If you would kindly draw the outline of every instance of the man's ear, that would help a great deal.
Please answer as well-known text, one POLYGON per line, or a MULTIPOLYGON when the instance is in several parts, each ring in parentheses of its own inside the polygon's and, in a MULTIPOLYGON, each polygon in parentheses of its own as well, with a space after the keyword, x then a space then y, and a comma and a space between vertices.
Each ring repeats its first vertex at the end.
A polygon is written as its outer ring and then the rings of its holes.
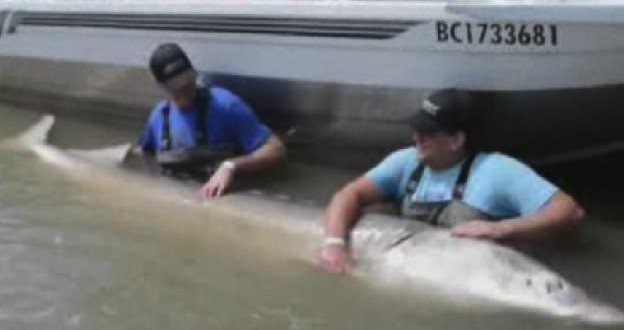
POLYGON ((458 151, 464 149, 466 142, 466 136, 465 132, 461 131, 456 132, 458 133, 453 134, 452 144, 451 145, 451 149, 454 151, 458 151))

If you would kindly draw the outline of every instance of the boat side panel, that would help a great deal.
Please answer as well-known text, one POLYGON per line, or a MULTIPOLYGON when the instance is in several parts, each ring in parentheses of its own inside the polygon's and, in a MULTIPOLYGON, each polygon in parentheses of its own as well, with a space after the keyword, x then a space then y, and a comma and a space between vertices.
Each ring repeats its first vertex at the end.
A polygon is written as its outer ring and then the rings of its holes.
POLYGON ((0 39, 0 56, 32 57, 68 61, 143 67, 151 51, 161 42, 177 41, 187 50, 195 63, 202 70, 234 75, 346 85, 386 86, 392 88, 426 89, 456 87, 483 90, 533 90, 587 87, 624 83, 624 25, 607 25, 512 21, 478 20, 442 15, 437 19, 422 20, 416 19, 390 23, 386 18, 369 20, 304 18, 293 20, 278 16, 247 17, 215 15, 193 16, 167 16, 172 23, 157 25, 150 16, 100 15, 86 26, 85 20, 71 13, 36 13, 20 18, 24 13, 17 12, 11 20, 13 28, 0 39), (192 24, 197 19, 208 30, 202 30, 192 24), (505 35, 506 31, 516 31, 513 35, 505 35), (126 28, 112 28, 116 23, 126 28), (440 33, 440 26, 445 26, 444 33, 440 33), (472 42, 467 42, 470 33, 472 42))
MULTIPOLYGON (((405 124, 405 119, 417 109, 428 90, 397 88, 379 88, 363 85, 344 85, 222 74, 206 75, 210 82, 226 87, 238 94, 253 107, 260 117, 278 132, 292 131, 288 142, 293 148, 293 154, 322 162, 330 160, 363 168, 371 165, 389 151, 411 143, 409 128, 405 124)), ((500 92, 480 92, 480 105, 471 118, 475 141, 484 148, 505 151, 523 157, 551 156, 559 152, 607 144, 621 138, 620 124, 624 118, 624 112, 618 110, 624 102, 624 85, 615 85, 592 88, 539 91, 500 92)), ((0 57, 0 101, 40 111, 70 115, 93 121, 122 125, 138 129, 146 118, 150 109, 162 95, 146 70, 133 67, 0 57)))

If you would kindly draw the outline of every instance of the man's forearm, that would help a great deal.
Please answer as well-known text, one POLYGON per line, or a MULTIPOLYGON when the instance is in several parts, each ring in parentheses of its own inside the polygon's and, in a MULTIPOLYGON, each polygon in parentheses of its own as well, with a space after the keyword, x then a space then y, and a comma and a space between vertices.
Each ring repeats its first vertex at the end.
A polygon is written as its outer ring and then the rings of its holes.
POLYGON ((331 272, 340 273, 348 272, 352 265, 352 262, 347 245, 347 241, 349 237, 349 232, 355 224, 359 218, 363 207, 382 198, 382 193, 378 190, 373 182, 365 177, 360 177, 349 184, 335 194, 326 211, 324 226, 324 230, 325 238, 322 245, 320 256, 320 265, 326 270, 331 272))
POLYGON ((573 199, 567 195, 560 192, 555 195, 551 200, 540 212, 526 217, 503 220, 496 225, 500 227, 502 239, 518 239, 525 240, 546 238, 562 230, 570 228, 577 224, 585 215, 583 209, 579 207, 573 199))
POLYGON ((273 134, 259 149, 248 155, 239 156, 229 160, 235 163, 236 171, 247 172, 252 172, 276 166, 285 159, 285 148, 280 140, 273 134))
POLYGON ((374 183, 366 177, 360 177, 346 186, 335 194, 326 210, 324 229, 326 237, 348 238, 348 234, 350 230, 355 224, 361 215, 363 208, 372 203, 381 200, 383 196, 382 192, 378 190, 374 183))
POLYGON ((349 230, 354 224, 356 220, 360 215, 361 206, 357 195, 345 189, 337 193, 333 198, 326 212, 326 217, 324 229, 326 237, 330 237, 347 238, 349 230))

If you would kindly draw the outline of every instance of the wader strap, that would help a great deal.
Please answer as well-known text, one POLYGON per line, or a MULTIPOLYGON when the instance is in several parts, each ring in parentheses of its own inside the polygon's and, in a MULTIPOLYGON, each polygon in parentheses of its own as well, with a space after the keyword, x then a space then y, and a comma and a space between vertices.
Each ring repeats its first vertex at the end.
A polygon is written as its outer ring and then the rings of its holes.
POLYGON ((415 170, 412 173, 409 180, 408 181, 406 189, 406 195, 404 196, 412 196, 413 194, 416 190, 424 172, 425 167, 421 164, 419 164, 415 170))
MULTIPOLYGON (((444 201, 425 202, 411 201, 411 198, 416 190, 424 170, 424 167, 420 165, 415 169, 411 176, 406 189, 406 193, 401 205, 401 212, 404 217, 408 219, 421 221, 436 226, 441 226, 450 227, 453 223, 457 223, 456 219, 462 219, 465 213, 466 208, 458 208, 458 206, 466 205, 469 211, 480 212, 462 201, 465 186, 469 176, 476 154, 469 154, 465 159, 461 167, 454 185, 451 199, 444 201)), ((402 237, 399 241, 391 246, 396 246, 411 236, 407 233, 406 237, 402 237)))
POLYGON ((476 156, 476 153, 472 153, 465 159, 467 160, 463 163, 453 191, 453 199, 462 200, 465 189, 465 185, 466 185, 470 170, 476 156))
MULTIPOLYGON (((454 187, 453 192, 453 199, 462 199, 465 187, 472 164, 477 154, 473 153, 468 156, 463 164, 454 187)), ((412 196, 416 190, 419 184, 421 179, 424 172, 424 166, 421 164, 419 164, 410 177, 407 184, 406 191, 406 196, 412 196)))
POLYGON ((196 128, 196 145, 203 145, 207 144, 205 135, 206 129, 206 116, 208 109, 209 103, 207 99, 210 95, 209 94, 209 89, 200 88, 202 89, 198 89, 197 94, 198 99, 197 102, 199 112, 198 113, 198 118, 196 128))
MULTIPOLYGON (((205 133, 206 127, 206 114, 210 105, 211 97, 208 101, 209 92, 209 88, 201 88, 197 90, 196 103, 198 106, 198 117, 195 135, 196 145, 203 145, 207 144, 205 133)), ((170 127, 170 101, 167 101, 162 110, 163 121, 162 130, 162 141, 161 143, 162 147, 161 151, 170 151, 172 148, 172 143, 170 127)))
POLYGON ((163 121, 162 130, 162 140, 161 144, 162 148, 161 150, 169 151, 172 147, 172 143, 170 135, 170 122, 169 118, 170 114, 170 107, 169 102, 168 100, 162 110, 163 121))

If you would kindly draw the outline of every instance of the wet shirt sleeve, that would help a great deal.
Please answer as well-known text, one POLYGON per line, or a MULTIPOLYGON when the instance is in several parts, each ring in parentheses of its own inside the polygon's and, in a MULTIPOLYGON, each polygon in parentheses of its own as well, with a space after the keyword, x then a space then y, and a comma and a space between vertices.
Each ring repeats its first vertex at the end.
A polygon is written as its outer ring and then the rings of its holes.
POLYGON ((383 160, 377 165, 366 173, 365 176, 372 181, 377 188, 383 193, 386 199, 393 200, 397 200, 401 198, 401 190, 402 182, 404 178, 407 166, 410 161, 410 157, 415 157, 410 154, 409 149, 403 149, 392 153, 383 160))
POLYGON ((537 212, 550 201, 551 197, 560 189, 538 174, 528 166, 513 158, 498 154, 482 168, 472 184, 474 189, 468 198, 472 204, 492 215, 501 218, 520 216, 526 216, 537 212))
POLYGON ((229 107, 228 116, 230 125, 234 138, 244 154, 248 154, 253 152, 265 143, 272 133, 270 129, 258 120, 253 111, 239 98, 234 95, 229 107))

